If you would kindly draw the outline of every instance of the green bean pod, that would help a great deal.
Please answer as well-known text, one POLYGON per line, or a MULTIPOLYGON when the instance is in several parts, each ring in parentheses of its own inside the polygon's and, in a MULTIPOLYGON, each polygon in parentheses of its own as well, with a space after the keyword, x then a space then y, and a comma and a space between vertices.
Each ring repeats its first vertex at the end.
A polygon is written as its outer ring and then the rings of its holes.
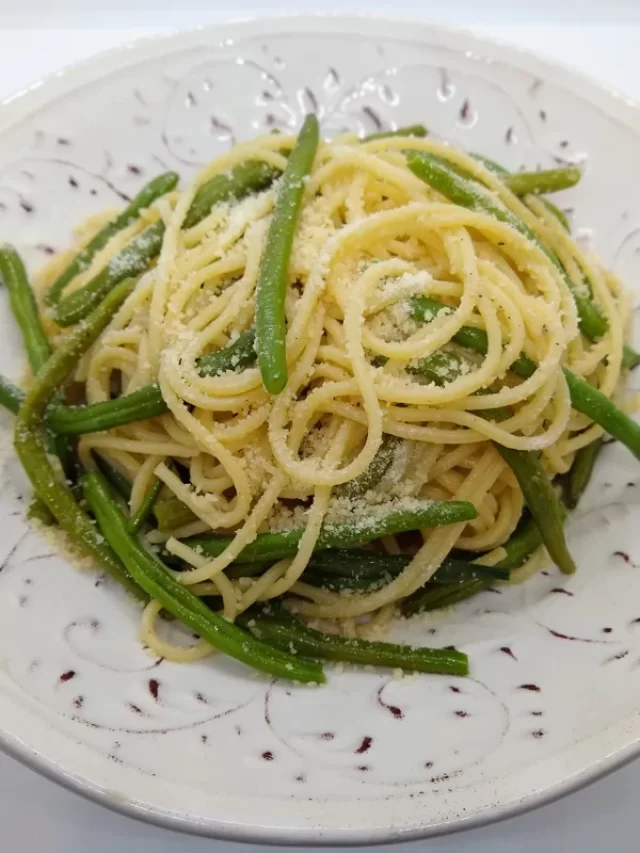
POLYGON ((586 489, 591 479, 596 461, 604 446, 603 438, 599 438, 577 451, 573 463, 565 481, 564 498, 566 505, 571 509, 575 508, 586 489))
POLYGON ((433 610, 446 608, 465 600, 488 588, 491 584, 491 580, 484 578, 478 578, 462 584, 441 586, 427 585, 421 588, 404 600, 401 605, 401 611, 404 616, 410 616, 420 612, 427 612, 433 610))
POLYGON ((18 411, 24 399, 24 392, 0 374, 0 405, 15 415, 18 411))
POLYGON ((153 509, 158 528, 162 532, 167 532, 186 525, 198 520, 198 517, 193 513, 189 507, 176 497, 170 497, 158 502, 153 509))
POLYGON ((154 506, 163 487, 164 483, 160 480, 156 479, 145 495, 137 511, 131 515, 128 521, 128 528, 131 533, 138 533, 142 528, 153 511, 154 506))
POLYGON ((289 156, 281 182, 261 261, 256 292, 256 349, 263 386, 270 394, 278 394, 285 388, 287 380, 285 300, 288 270, 296 228, 305 188, 305 181, 311 170, 319 141, 319 125, 315 115, 307 115, 294 148, 289 156))
POLYGON ((621 364, 624 369, 631 370, 640 365, 640 353, 636 352, 629 344, 624 344, 622 360, 621 364))
MULTIPOLYGON (((532 171, 524 171, 511 173, 500 164, 489 158, 476 153, 470 155, 488 170, 500 178, 516 196, 523 196, 529 194, 536 194, 551 193, 571 188, 580 182, 582 175, 578 167, 568 166, 548 170, 532 171)), ((435 161, 450 169, 458 175, 470 181, 480 183, 472 175, 439 155, 429 154, 435 161)), ((550 208, 555 206, 548 202, 550 208)), ((559 212, 560 218, 564 215, 559 212)))
POLYGON ((117 468, 93 450, 93 455, 97 468, 106 478, 116 491, 127 503, 131 500, 132 486, 130 482, 117 468))
POLYGON ((505 183, 515 195, 522 196, 529 194, 538 194, 551 193, 571 188, 579 183, 581 176, 581 172, 578 168, 569 166, 555 169, 528 172, 524 171, 511 174, 504 178, 505 183))
MULTIPOLYGON (((563 368, 571 399, 572 407, 602 427, 605 431, 625 445, 636 457, 640 460, 640 426, 636 421, 621 410, 613 402, 585 380, 577 376, 567 368, 563 368)), ((455 342, 469 349, 483 354, 487 353, 488 341, 484 330, 464 326, 453 338, 455 342)), ((412 300, 412 314, 415 319, 428 322, 448 307, 432 299, 420 296, 412 300)), ((521 355, 512 364, 510 369, 523 378, 528 378, 535 372, 536 364, 525 355, 521 355)))
POLYGON ((401 127, 395 130, 381 131, 369 134, 362 138, 363 143, 369 142, 382 139, 400 137, 407 137, 422 138, 428 136, 428 129, 422 124, 408 125, 410 126, 401 127))
POLYGON ((84 406, 52 407, 47 413, 47 421, 52 430, 58 434, 69 435, 77 435, 107 430, 133 422, 156 417, 166 413, 168 409, 156 384, 143 387, 131 393, 115 399, 84 406))
MULTIPOLYGON (((486 354, 488 350, 488 338, 486 332, 482 329, 471 327, 463 327, 451 338, 454 342, 465 348, 481 354, 486 354)), ((411 311, 413 319, 420 322, 429 322, 442 312, 451 310, 445 305, 427 296, 416 296, 411 301, 411 311)), ((536 367, 535 363, 522 354, 511 366, 510 369, 524 378, 531 376, 535 371, 536 367)))
POLYGON ((45 526, 50 527, 56 523, 56 519, 50 511, 46 503, 36 496, 30 502, 27 512, 27 518, 32 521, 36 521, 45 526))
MULTIPOLYGON (((77 435, 107 430, 133 422, 159 416, 166 413, 168 409, 156 384, 151 384, 119 398, 89 405, 73 406, 51 405, 47 411, 47 422, 53 431, 62 435, 77 435)), ((252 332, 246 332, 225 349, 202 356, 199 360, 198 365, 201 375, 216 375, 230 370, 249 366, 255 359, 252 332)), ((24 398, 24 392, 0 375, 0 405, 16 414, 24 398)))
MULTIPOLYGON (((115 285, 126 278, 142 274, 161 251, 166 226, 159 220, 139 235, 117 255, 89 282, 77 291, 63 298, 54 306, 53 315, 57 323, 64 326, 76 323, 89 313, 115 285)), ((233 168, 228 172, 214 177, 199 189, 185 219, 183 227, 190 228, 204 218, 215 204, 233 199, 240 199, 251 193, 262 190, 273 181, 276 173, 273 168, 262 162, 250 161, 233 168)))
POLYGON ((117 217, 102 228, 78 254, 53 283, 45 296, 45 303, 49 306, 53 306, 59 299, 66 286, 79 274, 89 268, 94 257, 110 241, 113 236, 127 227, 139 218, 141 211, 147 209, 155 201, 162 196, 171 191, 178 185, 179 175, 174 172, 168 172, 158 176, 144 186, 128 205, 117 217))
POLYGON ((376 487, 392 465, 402 440, 389 434, 384 434, 380 447, 367 469, 354 479, 334 489, 337 495, 355 498, 365 494, 376 487))
POLYGON ((541 533, 533 518, 525 517, 519 524, 514 532, 503 546, 506 552, 505 557, 494 567, 508 567, 512 569, 516 569, 529 559, 538 547, 543 544, 541 533))
POLYGON ((575 564, 567 547, 564 534, 564 526, 565 512, 554 488, 535 453, 518 451, 496 444, 496 448, 510 467, 516 478, 521 489, 530 512, 537 526, 545 546, 552 560, 564 574, 570 574, 576 571, 575 564))
POLYGON ((249 329, 241 334, 225 348, 200 357, 197 362, 198 369, 201 376, 215 376, 230 371, 236 371, 241 370, 254 364, 257 358, 255 348, 255 329, 249 329))
MULTIPOLYGON (((484 166, 487 170, 504 179, 510 175, 509 171, 503 166, 492 159, 476 152, 473 152, 469 155, 484 166)), ((440 159, 444 161, 444 158, 438 158, 440 159)))
MULTIPOLYGON (((408 555, 391 555, 353 550, 320 551, 313 554, 303 575, 303 580, 313 585, 334 589, 364 590, 373 586, 381 586, 387 584, 401 573, 410 563, 413 558, 408 555)), ((509 580, 511 573, 510 568, 486 566, 448 557, 443 562, 430 580, 432 584, 445 585, 460 584, 478 578, 509 580)))
POLYGON ((0 273, 9 293, 9 297, 12 310, 21 332, 30 367, 35 374, 51 355, 51 347, 47 336, 41 323, 38 308, 35 297, 28 281, 24 265, 20 257, 14 248, 8 245, 0 246, 0 273))
POLYGON ((222 202, 243 200, 246 196, 260 192, 268 188, 280 174, 279 170, 262 161, 247 161, 236 166, 227 172, 215 176, 200 187, 197 192, 183 223, 183 228, 188 229, 196 225, 210 213, 214 206, 222 202))
POLYGON ((103 303, 63 341, 34 378, 16 418, 14 441, 17 454, 38 496, 47 506, 67 534, 70 542, 86 555, 91 557, 135 596, 145 597, 138 586, 96 529, 95 525, 75 500, 69 487, 59 479, 48 457, 43 420, 45 409, 58 387, 65 381, 83 355, 100 335, 133 287, 134 282, 124 282, 109 294, 103 303))
POLYGON ((632 418, 618 408, 615 403, 586 381, 580 378, 565 368, 564 373, 570 393, 573 408, 585 415, 592 421, 600 425, 607 433, 621 442, 631 451, 636 458, 640 460, 640 425, 632 418))
POLYGON ((260 671, 270 675, 304 683, 321 683, 325 680, 322 668, 318 663, 300 658, 260 641, 208 608, 206 604, 172 576, 159 559, 144 548, 137 537, 128 530, 126 518, 118 507, 107 481, 101 474, 95 472, 84 476, 83 481, 86 496, 102 533, 131 575, 148 595, 161 603, 162 607, 218 650, 260 671))
POLYGON ((484 213, 511 227, 544 252, 556 268, 573 294, 579 318, 581 331, 591 340, 597 340, 606 332, 607 322, 605 317, 584 288, 577 287, 570 279, 554 253, 540 241, 540 240, 522 220, 482 189, 481 185, 460 175, 440 158, 424 152, 408 151, 407 156, 408 167, 421 179, 454 203, 476 212, 484 213))
MULTIPOLYGON (((390 577, 398 575, 414 558, 410 555, 391 555, 371 551, 337 549, 314 552, 309 562, 309 568, 321 571, 334 576, 369 577, 390 577)), ((509 580, 511 572, 509 567, 483 565, 456 558, 447 557, 432 577, 430 582, 442 584, 454 583, 476 577, 488 577, 494 579, 509 580)))
POLYGON ((147 228, 120 252, 90 281, 79 289, 63 297, 51 307, 55 322, 62 326, 75 325, 100 304, 107 294, 120 282, 143 273, 160 252, 164 238, 165 224, 161 219, 147 228))
POLYGON ((305 626, 281 608, 268 607, 242 615, 242 621, 254 636, 284 650, 290 650, 298 655, 329 660, 349 662, 364 665, 397 668, 417 672, 458 676, 468 676, 468 659, 465 654, 454 649, 440 649, 422 648, 389 643, 350 639, 323 633, 305 626))
MULTIPOLYGON (((11 307, 20 329, 31 370, 35 375, 51 355, 51 346, 41 321, 36 299, 29 283, 24 265, 18 253, 10 246, 6 245, 0 249, 0 274, 4 280, 9 292, 11 307)), ((59 458, 66 476, 72 480, 75 472, 75 458, 72 446, 67 439, 59 437, 47 438, 52 451, 59 458)), ((14 404, 16 396, 5 381, 0 398, 0 402, 14 404)), ((57 402, 65 401, 62 392, 58 392, 54 398, 57 402)))
POLYGON ((571 233, 571 226, 569 220, 564 212, 555 204, 548 199, 544 198, 541 200, 543 204, 552 215, 557 219, 566 232, 571 233))
MULTIPOLYGON (((392 503, 378 508, 370 507, 368 517, 358 520, 323 524, 314 550, 322 550, 330 548, 342 548, 365 543, 382 537, 407 531, 458 523, 474 519, 478 515, 473 505, 465 501, 416 500, 410 509, 404 509, 392 503)), ((276 560, 295 555, 304 532, 301 528, 284 532, 259 534, 254 541, 245 547, 235 559, 239 562, 258 562, 276 560)), ((190 537, 185 542, 200 553, 208 557, 218 556, 232 543, 233 537, 190 537)))
POLYGON ((542 535, 531 517, 523 519, 503 547, 506 553, 504 558, 493 566, 481 566, 475 563, 465 564, 474 569, 474 575, 465 577, 461 572, 459 578, 442 576, 443 583, 439 584, 436 580, 441 568, 430 581, 402 602, 401 609, 404 616, 448 607, 467 599, 488 588, 494 580, 510 580, 511 570, 518 568, 542 545, 542 535), (501 576, 497 573, 506 569, 509 576, 501 576))
POLYGON ((407 366, 407 372, 414 375, 418 375, 439 386, 443 386, 457 379, 469 366, 468 360, 453 352, 436 351, 428 356, 416 360, 407 366))
MULTIPOLYGON (((77 435, 107 430, 133 422, 156 417, 167 413, 168 409, 157 384, 150 384, 121 397, 106 401, 83 406, 51 407, 48 412, 48 423, 54 432, 65 435, 77 435)), ((198 361, 200 375, 214 376, 232 369, 242 368, 252 363, 256 357, 253 348, 253 332, 249 331, 239 335, 238 339, 222 350, 202 356, 198 361)), ((13 394, 6 390, 7 400, 13 405, 13 394)), ((0 386, 0 404, 3 404, 3 391, 0 386)))
MULTIPOLYGON (((536 193, 545 192, 544 188, 540 182, 540 175, 550 176, 555 185, 555 189, 565 188, 573 182, 577 183, 580 177, 580 172, 572 166, 557 170, 549 170, 545 172, 524 172, 512 175, 502 166, 489 158, 473 153, 472 157, 480 162, 489 170, 501 178, 515 194, 522 194, 522 189, 526 192, 536 193)), ((541 198, 542 203, 548 210, 560 223, 567 232, 572 232, 566 214, 547 198, 541 198)), ((622 366, 630 370, 640 365, 640 355, 631 346, 624 344, 622 366)), ((451 170, 457 175, 472 182, 476 179, 438 155, 430 155, 434 161, 451 170)))

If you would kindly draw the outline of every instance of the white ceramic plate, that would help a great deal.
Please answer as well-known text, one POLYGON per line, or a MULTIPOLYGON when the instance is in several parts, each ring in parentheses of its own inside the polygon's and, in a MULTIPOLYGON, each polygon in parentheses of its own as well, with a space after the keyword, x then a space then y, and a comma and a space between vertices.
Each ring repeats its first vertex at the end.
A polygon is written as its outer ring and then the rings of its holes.
MULTIPOLYGON (((315 691, 264 681, 224 658, 183 666, 153 660, 138 646, 136 609, 108 582, 72 570, 22 518, 28 489, 11 449, 11 422, 2 414, 0 521, 0 725, 3 747, 36 769, 116 809, 177 829, 224 837, 295 843, 367 843, 436 834, 510 815, 565 793, 635 756, 640 732, 640 537, 635 525, 640 497, 640 467, 615 444, 607 448, 586 498, 570 524, 570 544, 580 571, 569 580, 550 569, 522 587, 484 593, 462 607, 396 633, 423 643, 460 646, 471 656, 471 679, 421 676, 396 681, 387 673, 329 670, 329 685, 315 691)), ((513 167, 569 161, 583 165, 586 178, 560 204, 575 209, 573 225, 637 289, 640 276, 640 113, 635 106, 578 75, 524 53, 461 33, 419 24, 344 18, 298 18, 229 25, 136 44, 61 73, 8 100, 0 109, 0 238, 15 243, 33 266, 68 241, 72 224, 91 211, 119 203, 153 174, 170 167, 187 175, 233 142, 275 127, 295 129, 307 110, 317 110, 326 133, 426 122, 432 131, 513 167)), ((22 358, 19 337, 2 296, 1 370, 17 376, 22 358)))

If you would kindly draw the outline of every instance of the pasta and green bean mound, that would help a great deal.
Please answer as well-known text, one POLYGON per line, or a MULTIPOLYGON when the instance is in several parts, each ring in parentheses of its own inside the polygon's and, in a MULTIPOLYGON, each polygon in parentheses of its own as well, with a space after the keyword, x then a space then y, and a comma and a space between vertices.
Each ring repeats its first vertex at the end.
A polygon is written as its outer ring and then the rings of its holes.
POLYGON ((420 125, 360 140, 353 135, 323 142, 315 116, 307 117, 297 138, 276 134, 237 145, 180 188, 174 172, 154 178, 123 211, 90 218, 79 230, 77 243, 36 275, 32 292, 21 260, 11 246, 0 249, 0 272, 23 336, 32 375, 23 390, 0 381, 0 402, 16 414, 15 447, 36 492, 30 515, 65 532, 68 544, 109 573, 144 603, 140 638, 158 655, 181 662, 222 651, 264 672, 302 682, 322 682, 322 658, 461 675, 467 672, 467 656, 455 650, 408 647, 369 639, 392 619, 452 605, 497 583, 522 581, 551 560, 566 574, 576 569, 563 534, 565 521, 586 486, 606 432, 640 458, 640 427, 626 414, 621 382, 640 359, 628 345, 629 299, 618 279, 570 236, 567 220, 543 194, 572 186, 581 178, 577 168, 511 174, 491 161, 432 140, 420 125), (162 613, 173 615, 201 638, 194 646, 171 644, 162 629, 162 613))

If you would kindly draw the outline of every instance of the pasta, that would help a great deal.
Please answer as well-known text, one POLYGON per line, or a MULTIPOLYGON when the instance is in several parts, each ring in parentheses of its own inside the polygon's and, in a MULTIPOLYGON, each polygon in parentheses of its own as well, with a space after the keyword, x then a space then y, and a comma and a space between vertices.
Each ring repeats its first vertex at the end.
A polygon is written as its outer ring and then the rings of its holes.
MULTIPOLYGON (((142 541, 167 555, 172 578, 233 622, 255 613, 260 603, 282 601, 304 621, 318 621, 327 632, 353 638, 381 628, 395 615, 449 603, 502 578, 522 579, 545 565, 544 547, 564 571, 573 568, 562 535, 563 515, 554 485, 571 476, 585 448, 598 447, 615 414, 633 424, 620 410, 630 315, 628 295, 616 277, 575 241, 524 174, 515 195, 503 170, 431 138, 400 133, 363 140, 349 136, 312 145, 303 177, 295 177, 302 138, 272 135, 238 145, 202 170, 188 187, 168 190, 106 240, 66 284, 60 299, 78 301, 104 269, 116 270, 123 250, 155 227, 161 250, 74 369, 71 384, 89 407, 139 392, 152 396, 159 414, 78 436, 76 457, 87 472, 106 462, 129 483, 128 511, 148 518, 142 541), (191 212, 210 182, 250 163, 273 175, 253 192, 230 194, 194 223, 191 212), (268 372, 278 333, 260 325, 271 310, 281 310, 283 390, 270 394, 268 372), (268 278, 278 227, 290 228, 292 248, 277 252, 284 284, 280 309, 268 278), (540 524, 540 494, 522 481, 539 473, 549 486, 547 510, 556 520, 540 524), (608 420, 587 414, 585 385, 606 397, 608 420), (293 186, 300 205, 284 224, 274 225, 293 186), (524 534, 530 545, 517 559, 512 552, 524 534), (515 460, 527 460, 529 474, 521 474, 515 460), (601 323, 601 334, 589 334, 591 320, 601 323), (434 518, 446 501, 451 515, 434 518), (359 569, 350 573, 344 568, 355 557, 359 569)), ((140 637, 159 656, 181 661, 198 659, 214 649, 204 639, 189 648, 168 642, 159 624, 163 603, 152 597, 144 612, 140 637)), ((76 244, 40 270, 33 283, 41 306, 75 257, 114 217, 109 211, 80 227, 76 244)), ((61 333, 60 311, 42 311, 44 329, 54 342, 61 333)))

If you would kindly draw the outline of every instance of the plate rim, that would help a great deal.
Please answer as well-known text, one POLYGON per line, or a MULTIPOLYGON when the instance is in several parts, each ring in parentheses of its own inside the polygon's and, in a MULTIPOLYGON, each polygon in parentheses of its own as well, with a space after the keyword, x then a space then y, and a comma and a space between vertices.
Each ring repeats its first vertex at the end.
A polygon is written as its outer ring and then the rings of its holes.
MULTIPOLYGON (((267 15, 244 15, 220 21, 146 35, 70 63, 31 82, 16 92, 0 100, 1 135, 32 112, 70 91, 75 91, 110 73, 152 55, 164 45, 200 34, 220 38, 231 35, 245 36, 261 25, 272 26, 276 22, 286 25, 284 32, 293 32, 298 25, 303 32, 310 32, 323 25, 330 25, 336 34, 354 28, 365 36, 375 37, 375 28, 387 25, 398 39, 413 37, 413 41, 435 41, 439 35, 464 39, 500 63, 520 59, 519 67, 535 68, 559 85, 569 88, 578 84, 579 88, 572 91, 640 135, 640 103, 619 90, 566 63, 472 28, 444 24, 412 16, 391 16, 375 13, 314 12, 302 14, 278 13, 267 15)), ((580 790, 621 768, 640 755, 640 722, 626 744, 587 764, 556 783, 511 803, 495 805, 492 809, 427 826, 415 826, 409 829, 391 827, 368 829, 364 827, 325 831, 306 827, 260 827, 211 819, 200 822, 187 815, 147 806, 143 803, 109 795, 109 791, 64 767, 0 727, 0 750, 23 765, 64 788, 114 812, 145 823, 187 834, 222 840, 271 845, 339 846, 343 845, 364 846, 431 838, 486 826, 532 811, 580 790)))

